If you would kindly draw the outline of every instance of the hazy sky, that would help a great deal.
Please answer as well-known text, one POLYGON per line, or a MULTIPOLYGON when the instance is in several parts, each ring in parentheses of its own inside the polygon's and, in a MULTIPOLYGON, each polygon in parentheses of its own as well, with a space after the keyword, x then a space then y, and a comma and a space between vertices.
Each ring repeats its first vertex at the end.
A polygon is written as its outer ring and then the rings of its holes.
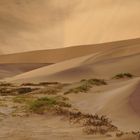
POLYGON ((140 4, 140 0, 71 0, 73 1, 67 0, 0 0, 0 50, 4 53, 10 53, 42 49, 48 49, 64 47, 75 45, 86 44, 91 44, 111 41, 118 40, 134 38, 140 37, 140 32, 139 28, 140 22, 140 9, 139 11, 140 4))

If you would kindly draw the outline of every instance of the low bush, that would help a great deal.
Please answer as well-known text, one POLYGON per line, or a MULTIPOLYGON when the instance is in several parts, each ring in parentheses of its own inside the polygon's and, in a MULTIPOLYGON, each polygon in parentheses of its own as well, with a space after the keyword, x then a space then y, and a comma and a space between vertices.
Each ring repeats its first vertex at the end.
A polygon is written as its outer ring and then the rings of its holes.
POLYGON ((20 87, 22 88, 17 88, 16 91, 20 94, 25 94, 33 91, 37 89, 33 89, 29 87, 20 87))

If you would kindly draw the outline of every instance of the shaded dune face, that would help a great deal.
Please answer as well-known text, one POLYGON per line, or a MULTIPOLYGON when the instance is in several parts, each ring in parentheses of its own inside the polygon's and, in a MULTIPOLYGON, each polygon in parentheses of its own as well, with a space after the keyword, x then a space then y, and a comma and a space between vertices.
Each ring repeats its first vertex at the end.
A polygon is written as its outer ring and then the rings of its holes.
POLYGON ((140 116, 140 85, 139 83, 133 94, 130 96, 129 101, 132 107, 136 113, 140 116))
POLYGON ((1 46, 0 50, 4 53, 12 53, 26 51, 45 49, 59 48, 63 47, 70 46, 85 44, 92 44, 111 41, 128 39, 132 38, 136 38, 140 36, 140 31, 138 30, 140 22, 139 18, 140 12, 139 8, 140 6, 140 0, 131 0, 123 1, 119 0, 114 2, 113 0, 87 0, 75 0, 71 1, 67 0, 23 0, 0 0, 0 46, 1 46))
MULTIPOLYGON (((116 45, 111 45, 108 49, 103 49, 106 46, 98 46, 97 48, 102 48, 103 50, 98 51, 92 46, 88 46, 91 47, 91 53, 93 51, 93 52, 92 54, 81 57, 80 56, 78 52, 80 52, 75 50, 75 55, 76 53, 78 57, 74 58, 73 59, 60 62, 57 62, 56 64, 31 71, 27 73, 23 73, 22 75, 18 75, 12 79, 9 80, 12 81, 16 81, 20 82, 24 80, 25 81, 33 81, 31 80, 40 81, 44 81, 48 80, 50 81, 71 82, 78 81, 85 78, 101 78, 110 79, 115 75, 119 73, 127 72, 131 73, 136 76, 140 76, 139 65, 138 66, 140 55, 140 49, 138 43, 135 47, 133 43, 129 46, 125 45, 120 47, 116 45), (96 50, 94 53, 94 49, 96 50)), ((83 47, 82 45, 81 48, 83 47)), ((80 51, 80 46, 79 49, 80 51)))
POLYGON ((51 64, 43 63, 29 63, 31 64, 27 63, 14 63, 16 64, 12 63, 8 63, 10 64, 0 64, 0 79, 6 78, 7 77, 11 77, 16 75, 21 74, 25 72, 27 72, 35 69, 40 68, 44 66, 50 65, 51 64))

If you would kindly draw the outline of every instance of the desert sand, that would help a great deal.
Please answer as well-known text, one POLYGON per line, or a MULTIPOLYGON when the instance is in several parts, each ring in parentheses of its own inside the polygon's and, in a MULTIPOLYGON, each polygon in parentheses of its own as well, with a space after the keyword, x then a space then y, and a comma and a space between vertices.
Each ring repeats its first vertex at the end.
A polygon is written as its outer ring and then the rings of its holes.
MULTIPOLYGON (((30 139, 28 140, 39 139, 44 140, 48 139, 59 140, 69 140, 73 139, 75 140, 79 139, 88 140, 92 139, 103 140, 112 140, 116 139, 123 140, 135 140, 139 139, 140 121, 140 112, 139 91, 140 83, 139 60, 140 56, 139 39, 135 39, 131 40, 127 40, 93 45, 87 45, 87 50, 82 52, 77 50, 81 50, 86 46, 77 46, 68 48, 38 51, 1 55, 1 65, 8 65, 8 62, 15 65, 15 71, 18 67, 21 71, 21 74, 10 75, 0 81, 10 82, 18 86, 6 87, 12 92, 5 92, 1 91, 2 96, 1 99, 1 105, 0 109, 1 115, 1 128, 0 135, 3 140, 13 140, 18 139, 23 140, 30 139), (118 129, 112 132, 108 130, 107 134, 92 134, 88 135, 82 131, 86 129, 80 124, 70 123, 67 116, 51 115, 53 114, 46 113, 42 115, 34 113, 25 113, 25 104, 27 104, 26 99, 30 100, 32 98, 53 97, 55 96, 61 96, 68 99, 73 108, 80 111, 84 114, 90 114, 94 115, 97 114, 100 116, 104 115, 111 120, 113 125, 118 129), (93 84, 91 88, 77 93, 73 90, 82 85, 81 79, 93 79, 91 78, 104 79, 107 84, 98 86, 93 84), (19 93, 15 93, 18 88, 28 87, 35 88, 35 90, 29 92, 25 90, 25 94, 17 103, 15 99, 21 96, 19 93), (49 85, 36 84, 42 82, 55 83, 50 87, 58 90, 56 93, 48 91, 49 85), (113 78, 116 74, 127 73, 134 75, 131 77, 113 78), (26 60, 32 53, 32 56, 42 55, 42 57, 33 57, 25 64, 26 60), (70 55, 64 56, 60 54, 71 52, 70 55), (34 69, 30 69, 35 61, 37 61, 36 65, 33 65, 34 69), (28 68, 28 72, 24 72, 25 68, 28 68), (72 90, 70 93, 66 94, 68 90, 72 90), (41 68, 35 67, 40 64, 41 68), (54 58, 52 55, 57 54, 54 58), (17 55, 20 59, 16 59, 17 55), (16 90, 10 90, 14 88, 16 90), (122 136, 116 136, 120 134, 122 136), (6 116, 4 119, 3 115, 6 116), (35 59, 38 58, 38 61, 35 59), (20 85, 24 83, 24 85, 20 85)), ((10 65, 7 70, 11 67, 10 65)))
POLYGON ((1 0, 0 3, 0 140, 93 140, 140 140, 140 67, 139 63, 140 57, 140 33, 139 29, 140 21, 140 0, 119 0, 115 1, 111 0, 26 0, 1 0))

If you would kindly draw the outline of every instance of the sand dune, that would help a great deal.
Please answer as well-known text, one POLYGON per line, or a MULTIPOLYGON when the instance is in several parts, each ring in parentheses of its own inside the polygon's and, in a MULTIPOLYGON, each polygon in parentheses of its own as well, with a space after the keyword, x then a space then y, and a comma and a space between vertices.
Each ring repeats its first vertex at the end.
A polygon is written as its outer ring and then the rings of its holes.
POLYGON ((91 45, 87 45, 75 46, 67 48, 56 49, 46 50, 35 51, 19 53, 4 55, 0 55, 0 61, 1 65, 3 63, 58 63, 58 62, 70 59, 87 55, 94 53, 102 52, 101 55, 108 53, 108 52, 116 50, 115 54, 110 54, 109 55, 110 58, 110 55, 115 56, 113 55, 117 56, 118 53, 118 56, 122 54, 122 56, 125 55, 124 53, 129 54, 134 54, 140 52, 139 46, 140 42, 140 39, 133 39, 131 40, 118 41, 114 42, 106 43, 91 45), (86 50, 85 48, 86 46, 86 50))
MULTIPOLYGON (((33 83, 46 81, 51 82, 51 81, 58 82, 71 83, 70 87, 77 85, 77 81, 84 79, 99 78, 107 80, 107 85, 97 86, 94 85, 92 88, 85 93, 80 93, 76 94, 72 93, 67 95, 63 95, 67 87, 62 88, 62 91, 57 95, 62 95, 69 98, 69 102, 71 103, 74 108, 78 109, 84 113, 94 114, 105 115, 111 119, 114 125, 118 127, 120 131, 126 132, 139 131, 140 127, 140 105, 139 101, 140 75, 140 68, 139 64, 140 54, 140 48, 139 46, 140 42, 140 39, 130 40, 94 45, 87 45, 85 50, 85 45, 62 49, 45 51, 43 57, 38 60, 38 64, 41 64, 41 62, 47 62, 56 63, 49 66, 45 66, 8 78, 3 79, 8 82, 18 83, 17 84, 29 82, 33 83), (128 72, 135 76, 129 80, 129 78, 119 79, 112 79, 114 75, 125 72, 128 72), (69 56, 62 56, 63 53, 67 54, 69 56), (47 57, 44 55, 48 53, 49 54, 47 57), (55 57, 52 56, 54 51, 55 57)), ((15 66, 18 61, 25 62, 25 59, 34 54, 38 54, 41 55, 43 51, 20 53, 16 54, 6 55, 0 56, 4 58, 1 59, 1 63, 6 63, 11 59, 7 59, 9 56, 14 59, 10 61, 16 62, 15 66), (17 54, 21 59, 15 61, 17 54)), ((69 126, 65 128, 62 128, 62 136, 64 136, 65 129, 67 128, 67 132, 66 136, 70 137, 69 136, 71 133, 76 135, 78 138, 80 134, 82 139, 89 139, 80 133, 78 127, 74 127, 71 132, 69 126)), ((126 140, 130 139, 135 140, 137 139, 137 135, 131 134, 133 133, 129 133, 117 139, 126 140)), ((28 65, 32 62, 36 61, 37 55, 29 61, 28 65)), ((33 129, 30 125, 35 122, 31 122, 28 128, 32 134, 33 129)), ((99 135, 97 139, 109 139, 99 135)), ((55 139, 51 132, 50 135, 51 139, 55 139)), ((48 129, 41 129, 43 127, 39 127, 42 132, 48 129)), ((112 135, 111 140, 118 138, 112 135)), ((52 124, 58 118, 53 118, 52 124)), ((12 119, 9 123, 13 123, 16 121, 12 119)), ((60 134, 57 128, 56 133, 60 134)), ((93 135, 92 139, 97 137, 93 135)), ((12 133, 16 136, 19 134, 12 133)), ((20 128, 22 128, 22 124, 21 122, 20 128)), ((6 126, 10 127, 8 126, 6 121, 6 126)), ((32 94, 34 95, 34 91, 32 94)), ((53 128, 51 124, 52 130, 53 128)), ((23 67, 20 68, 23 69, 23 67)))
MULTIPOLYGON (((72 59, 73 55, 70 60, 68 60, 54 64, 50 66, 41 68, 27 73, 22 74, 12 78, 11 80, 16 81, 33 81, 47 81, 45 80, 52 81, 71 82, 80 80, 84 78, 96 77, 100 78, 110 78, 116 74, 119 73, 123 72, 127 72, 131 73, 136 76, 140 76, 139 68, 139 64, 138 66, 140 55, 139 40, 131 40, 133 41, 128 43, 128 47, 125 43, 128 41, 120 42, 116 42, 117 45, 112 46, 112 45, 107 47, 109 48, 105 49, 106 45, 101 44, 101 45, 100 49, 92 46, 89 46, 89 50, 84 52, 86 55, 86 53, 90 54, 82 57, 78 57, 81 55, 78 50, 77 53, 73 46, 73 49, 71 50, 75 51, 75 58, 77 54, 77 58, 72 59), (135 41, 135 44, 131 44, 132 42, 134 43, 135 41), (121 44, 125 44, 124 46, 121 44)), ((78 47, 81 51, 83 46, 80 47, 82 48, 78 47)), ((114 44, 116 43, 112 43, 110 44, 114 44)))
POLYGON ((102 114, 106 115, 110 117, 114 123, 114 124, 120 128, 120 130, 127 131, 131 131, 133 130, 138 131, 140 127, 139 104, 138 100, 139 98, 139 94, 136 90, 138 87, 139 89, 139 83, 140 79, 138 77, 137 79, 121 81, 117 82, 111 82, 106 86, 99 87, 95 87, 90 91, 86 94, 77 94, 68 95, 75 107, 87 113, 93 113, 102 114))
POLYGON ((25 72, 27 72, 41 67, 49 65, 50 64, 45 63, 47 64, 43 63, 45 64, 41 63, 43 64, 39 63, 34 63, 36 64, 30 63, 31 64, 27 63, 28 64, 24 63, 20 64, 22 63, 11 63, 9 64, 0 64, 0 79, 8 77, 11 77, 16 75, 21 74, 25 72))

